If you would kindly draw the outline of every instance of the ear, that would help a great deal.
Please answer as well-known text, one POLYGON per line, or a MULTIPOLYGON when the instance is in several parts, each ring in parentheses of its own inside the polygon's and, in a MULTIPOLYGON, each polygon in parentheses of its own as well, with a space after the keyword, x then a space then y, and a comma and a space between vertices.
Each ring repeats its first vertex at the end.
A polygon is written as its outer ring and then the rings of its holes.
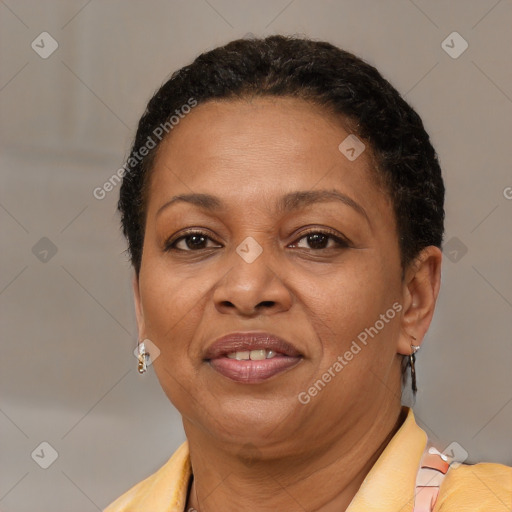
POLYGON ((441 250, 434 246, 427 246, 422 251, 406 271, 403 286, 403 311, 401 321, 401 330, 397 350, 399 354, 408 355, 412 352, 411 345, 420 346, 429 327, 432 319, 440 287, 442 254, 441 250))
POLYGON ((142 306, 141 301, 139 285, 139 278, 135 273, 132 279, 133 292, 135 304, 136 318, 138 329, 138 340, 142 340, 146 339, 145 324, 144 315, 142 306))

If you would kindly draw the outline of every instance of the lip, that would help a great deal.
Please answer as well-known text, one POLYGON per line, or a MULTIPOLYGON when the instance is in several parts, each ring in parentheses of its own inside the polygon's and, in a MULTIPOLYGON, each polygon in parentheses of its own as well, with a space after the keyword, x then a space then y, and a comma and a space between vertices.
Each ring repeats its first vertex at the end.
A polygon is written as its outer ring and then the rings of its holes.
POLYGON ((246 332, 233 332, 216 339, 206 350, 204 358, 215 371, 235 382, 248 383, 258 383, 266 380, 297 365, 302 359, 302 355, 291 343, 284 339, 268 332, 244 331, 246 332), (257 360, 241 360, 231 359, 226 356, 232 352, 259 350, 273 350, 277 355, 271 359, 257 360))
POLYGON ((291 357, 297 357, 301 356, 300 352, 289 342, 277 336, 267 332, 253 331, 246 331, 242 332, 232 332, 217 339, 210 345, 205 354, 205 359, 210 360, 225 356, 230 353, 240 351, 247 351, 264 349, 267 350, 272 350, 280 354, 291 357))

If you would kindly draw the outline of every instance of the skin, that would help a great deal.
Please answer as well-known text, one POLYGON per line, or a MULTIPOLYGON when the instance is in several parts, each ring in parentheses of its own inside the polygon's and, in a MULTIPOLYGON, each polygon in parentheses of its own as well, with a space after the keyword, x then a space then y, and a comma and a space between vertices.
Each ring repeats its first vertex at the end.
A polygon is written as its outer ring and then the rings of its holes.
POLYGON ((163 390, 181 414, 189 445, 194 479, 187 505, 203 512, 246 510, 266 512, 275 510, 337 512, 346 509, 369 470, 401 423, 400 356, 411 354, 411 344, 420 345, 431 321, 440 285, 441 250, 427 246, 402 277, 396 225, 389 196, 374 181, 369 147, 352 163, 337 148, 349 134, 341 121, 311 104, 292 98, 259 98, 248 100, 212 101, 197 106, 159 146, 148 193, 146 229, 140 273, 133 281, 140 340, 147 338, 161 350, 153 365, 163 390), (202 355, 215 338, 234 331, 266 330, 291 342, 304 356, 298 365, 259 384, 236 383, 214 371, 202 355), (373 324, 397 302, 403 309, 306 405, 297 400, 300 392, 306 391, 346 352, 357 335, 373 324), (366 216, 340 201, 317 202, 286 212, 275 209, 278 199, 291 191, 337 190, 361 205, 366 216), (224 206, 213 211, 180 201, 159 211, 174 195, 194 193, 215 194, 224 206), (185 229, 194 227, 209 237, 200 248, 190 237, 177 243, 181 251, 165 251, 166 241, 179 238, 185 229), (264 250, 254 262, 246 263, 235 250, 250 235, 264 250), (304 235, 313 228, 313 232, 329 230, 350 241, 342 247, 329 237, 321 248, 304 235))

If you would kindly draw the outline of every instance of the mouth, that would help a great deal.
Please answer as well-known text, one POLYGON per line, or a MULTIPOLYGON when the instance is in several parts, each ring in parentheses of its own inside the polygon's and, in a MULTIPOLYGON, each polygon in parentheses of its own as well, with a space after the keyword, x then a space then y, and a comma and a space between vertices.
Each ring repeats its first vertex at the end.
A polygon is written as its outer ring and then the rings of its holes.
POLYGON ((222 337, 213 342, 206 352, 204 360, 217 372, 230 380, 240 383, 255 383, 262 382, 294 367, 302 360, 303 356, 292 344, 281 338, 266 332, 235 332, 222 337))

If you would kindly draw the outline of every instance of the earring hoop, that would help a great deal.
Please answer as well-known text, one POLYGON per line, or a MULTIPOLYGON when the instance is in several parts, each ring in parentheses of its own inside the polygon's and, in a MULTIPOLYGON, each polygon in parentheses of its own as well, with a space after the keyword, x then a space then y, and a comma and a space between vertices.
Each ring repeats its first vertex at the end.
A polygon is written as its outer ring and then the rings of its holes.
POLYGON ((139 343, 138 348, 138 370, 139 374, 144 374, 147 370, 147 364, 149 355, 146 351, 145 345, 144 341, 143 341, 139 343))

